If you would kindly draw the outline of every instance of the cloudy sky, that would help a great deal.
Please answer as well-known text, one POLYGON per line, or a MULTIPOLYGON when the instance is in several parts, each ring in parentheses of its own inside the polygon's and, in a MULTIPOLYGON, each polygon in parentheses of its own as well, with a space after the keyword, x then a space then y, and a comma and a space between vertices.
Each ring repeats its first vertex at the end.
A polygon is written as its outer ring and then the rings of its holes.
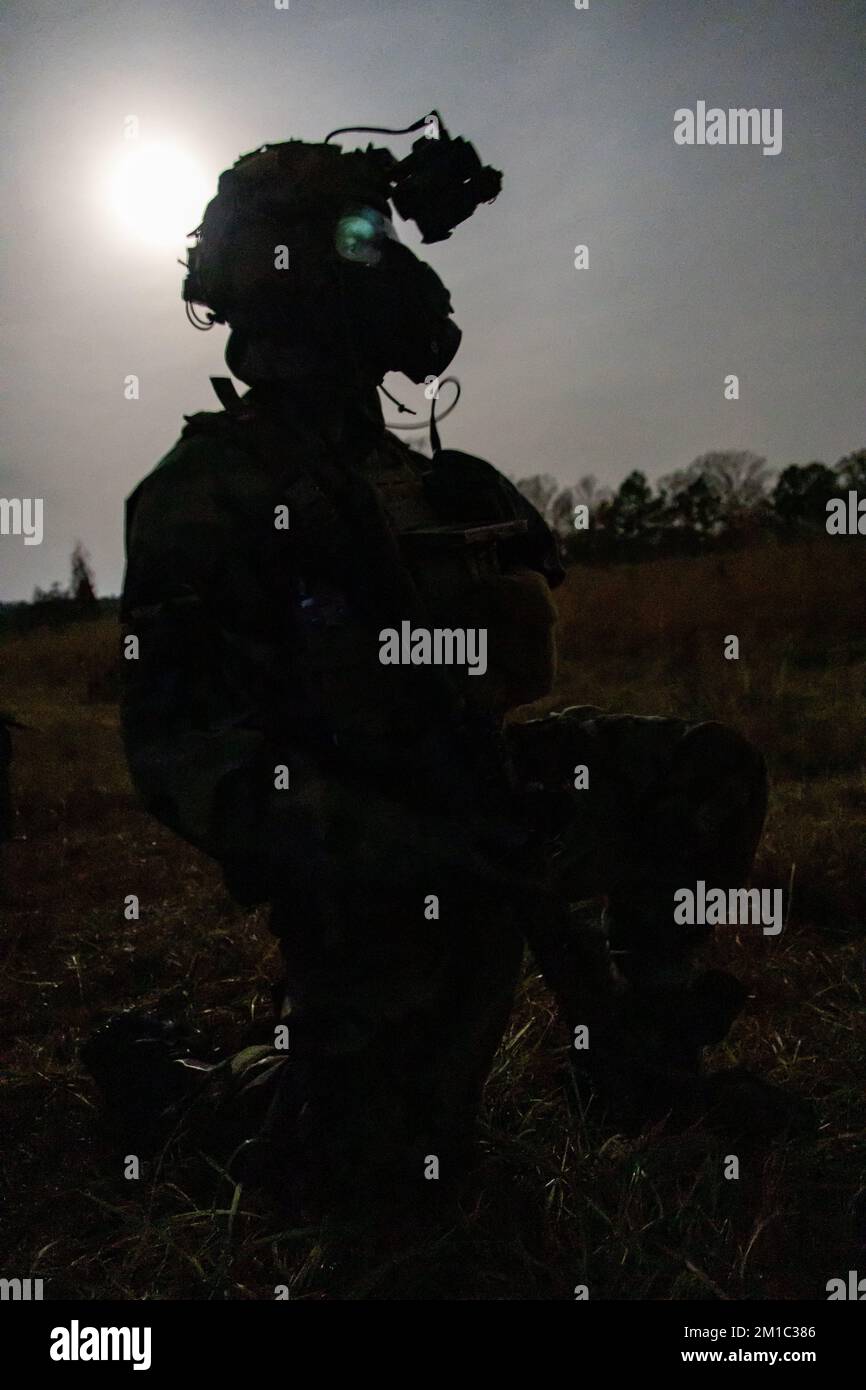
MULTIPOLYGON (((44 541, 37 547, 0 535, 0 600, 30 596, 34 585, 67 580, 69 551, 79 538, 91 551, 100 593, 117 592, 122 576, 122 508, 125 495, 173 444, 185 413, 213 407, 208 375, 223 373, 224 328, 199 335, 184 320, 177 259, 221 169, 258 144, 293 137, 319 141, 332 128, 353 123, 401 126, 437 107, 453 133, 466 135, 505 176, 502 196, 425 254, 450 287, 465 341, 453 365, 465 395, 443 429, 446 443, 486 456, 512 477, 547 471, 567 482, 590 472, 612 484, 636 466, 657 477, 711 448, 754 448, 776 467, 816 458, 831 462, 864 442, 862 364, 865 358, 859 218, 863 207, 863 0, 591 0, 585 12, 568 0, 293 0, 285 11, 269 0, 15 0, 5 8, 6 98, 2 152, 7 227, 3 376, 5 415, 0 497, 44 497, 44 541), (782 152, 765 157, 759 147, 675 145, 674 111, 700 102, 719 107, 782 108, 782 152), (156 150, 157 178, 136 184, 124 121, 137 117, 140 150, 156 150), (740 400, 723 398, 727 373, 740 376, 740 400), (139 376, 140 400, 124 399, 124 377, 139 376), (589 246, 589 269, 573 268, 576 244, 589 246)), ((407 403, 420 393, 402 380, 407 403)))

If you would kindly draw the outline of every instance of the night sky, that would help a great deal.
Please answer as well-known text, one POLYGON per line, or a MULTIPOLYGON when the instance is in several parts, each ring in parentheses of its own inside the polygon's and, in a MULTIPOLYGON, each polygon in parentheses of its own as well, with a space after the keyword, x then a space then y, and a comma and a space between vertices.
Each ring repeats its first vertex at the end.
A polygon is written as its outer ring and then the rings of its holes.
MULTIPOLYGON (((186 323, 180 296, 184 234, 197 220, 221 170, 256 145, 293 137, 319 141, 331 128, 356 123, 402 127, 436 106, 451 131, 474 141, 484 161, 504 170, 503 194, 425 254, 450 288, 464 341, 452 368, 463 384, 463 400, 443 427, 444 443, 485 456, 513 478, 548 471, 565 483, 590 473, 613 485, 635 467, 656 478, 715 448, 753 448, 777 468, 818 458, 829 463, 864 443, 862 259, 864 4, 745 0, 591 0, 585 13, 568 0, 292 0, 287 12, 268 0, 120 0, 106 4, 28 0, 7 6, 3 162, 6 220, 3 497, 44 497, 45 533, 41 546, 0 536, 0 600, 29 597, 35 585, 68 580, 68 555, 78 538, 90 549, 100 593, 118 592, 122 575, 123 498, 176 440, 184 413, 216 407, 207 376, 224 373, 225 328, 199 335, 186 323), (677 146, 673 113, 700 101, 714 107, 782 108, 783 151, 769 158, 757 147, 677 146), (123 121, 137 116, 141 145, 167 151, 165 186, 152 201, 169 234, 143 235, 116 184, 130 151, 123 121), (201 194, 198 212, 173 232, 185 197, 201 194), (740 376, 740 401, 723 398, 725 374, 740 376), (123 398, 128 373, 140 377, 140 400, 123 398), (589 269, 573 268, 576 244, 589 246, 589 269)), ((387 384, 414 406, 421 390, 395 377, 387 384)), ((376 138, 401 155, 410 140, 376 138)), ((404 241, 419 243, 415 226, 399 226, 404 241)))

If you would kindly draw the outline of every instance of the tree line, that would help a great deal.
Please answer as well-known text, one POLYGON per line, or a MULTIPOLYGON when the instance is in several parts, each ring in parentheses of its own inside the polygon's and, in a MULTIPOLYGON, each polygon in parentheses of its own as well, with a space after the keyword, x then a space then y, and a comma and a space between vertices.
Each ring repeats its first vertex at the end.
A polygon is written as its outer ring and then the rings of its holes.
POLYGON ((58 627, 84 619, 95 618, 103 612, 116 609, 118 600, 97 598, 95 579, 89 555, 81 542, 77 542, 70 557, 70 580, 65 588, 57 580, 47 588, 35 586, 31 602, 0 603, 0 631, 24 631, 43 626, 58 627))
POLYGON ((819 461, 789 465, 775 476, 766 459, 750 451, 716 451, 703 454, 684 469, 665 476, 652 485, 641 470, 631 470, 616 490, 603 486, 590 474, 565 487, 550 475, 538 475, 518 480, 516 486, 537 508, 560 537, 566 560, 607 562, 648 558, 654 555, 693 554, 741 546, 758 539, 761 533, 773 533, 785 540, 825 531, 828 501, 854 491, 866 497, 866 448, 844 456, 833 467, 819 461))
MULTIPOLYGON (((787 540, 825 531, 828 501, 853 491, 866 498, 866 448, 844 456, 833 467, 817 461, 789 465, 775 476, 764 458, 750 451, 714 451, 699 456, 687 468, 662 477, 653 485, 641 470, 631 470, 616 490, 599 484, 592 474, 564 487, 551 475, 533 475, 515 483, 559 535, 565 561, 607 563, 674 554, 694 554, 742 546, 769 532, 787 540)), ((90 558, 79 541, 71 554, 69 585, 52 584, 47 590, 36 586, 31 603, 0 604, 0 631, 21 631, 44 625, 58 626, 118 609, 117 598, 98 598, 90 558)))

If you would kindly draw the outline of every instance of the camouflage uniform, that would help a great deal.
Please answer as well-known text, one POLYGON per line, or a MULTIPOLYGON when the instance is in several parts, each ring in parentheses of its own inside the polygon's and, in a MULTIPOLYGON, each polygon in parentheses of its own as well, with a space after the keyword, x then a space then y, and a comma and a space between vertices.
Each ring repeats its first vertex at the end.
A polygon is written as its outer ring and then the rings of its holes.
POLYGON ((482 1087, 507 1021, 527 937, 572 1020, 611 1018, 615 975, 603 939, 573 931, 568 902, 606 893, 623 976, 641 976, 655 1001, 687 986, 689 943, 672 931, 672 889, 703 875, 718 885, 745 881, 763 818, 764 774, 759 755, 727 731, 670 720, 608 718, 586 708, 503 729, 506 710, 549 693, 554 673, 553 608, 547 591, 563 579, 554 541, 537 512, 489 465, 465 455, 442 453, 435 467, 384 431, 377 403, 361 402, 340 438, 330 437, 326 409, 297 390, 261 386, 226 413, 193 417, 180 442, 129 498, 123 622, 141 643, 138 660, 125 661, 124 731, 131 773, 152 813, 221 863, 233 893, 244 902, 269 900, 285 966, 279 1014, 291 1027, 288 1059, 261 1048, 225 1064, 208 1091, 206 1107, 243 1093, 271 1106, 265 1129, 300 1170, 343 1184, 349 1172, 421 1173, 425 1156, 462 1157, 470 1140, 482 1087), (483 678, 441 668, 381 665, 378 633, 408 618, 417 626, 485 626, 491 663, 483 678), (494 553, 460 550, 460 532, 489 522, 505 527, 494 553), (589 791, 570 790, 576 763, 590 767, 589 791), (275 789, 275 767, 289 768, 290 790, 275 789), (288 507, 288 530, 273 525, 279 506, 288 507), (430 894, 439 898, 439 917, 424 914, 430 894))

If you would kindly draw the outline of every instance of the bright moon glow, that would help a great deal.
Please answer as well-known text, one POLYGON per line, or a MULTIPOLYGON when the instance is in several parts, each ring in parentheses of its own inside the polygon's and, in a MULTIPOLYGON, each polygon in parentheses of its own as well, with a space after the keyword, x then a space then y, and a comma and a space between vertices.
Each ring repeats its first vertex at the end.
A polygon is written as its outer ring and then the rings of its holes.
POLYGON ((173 145, 146 143, 131 141, 114 168, 110 180, 110 202, 118 220, 131 236, 145 244, 161 248, 176 246, 183 249, 187 234, 200 223, 209 194, 205 178, 196 161, 173 145))

